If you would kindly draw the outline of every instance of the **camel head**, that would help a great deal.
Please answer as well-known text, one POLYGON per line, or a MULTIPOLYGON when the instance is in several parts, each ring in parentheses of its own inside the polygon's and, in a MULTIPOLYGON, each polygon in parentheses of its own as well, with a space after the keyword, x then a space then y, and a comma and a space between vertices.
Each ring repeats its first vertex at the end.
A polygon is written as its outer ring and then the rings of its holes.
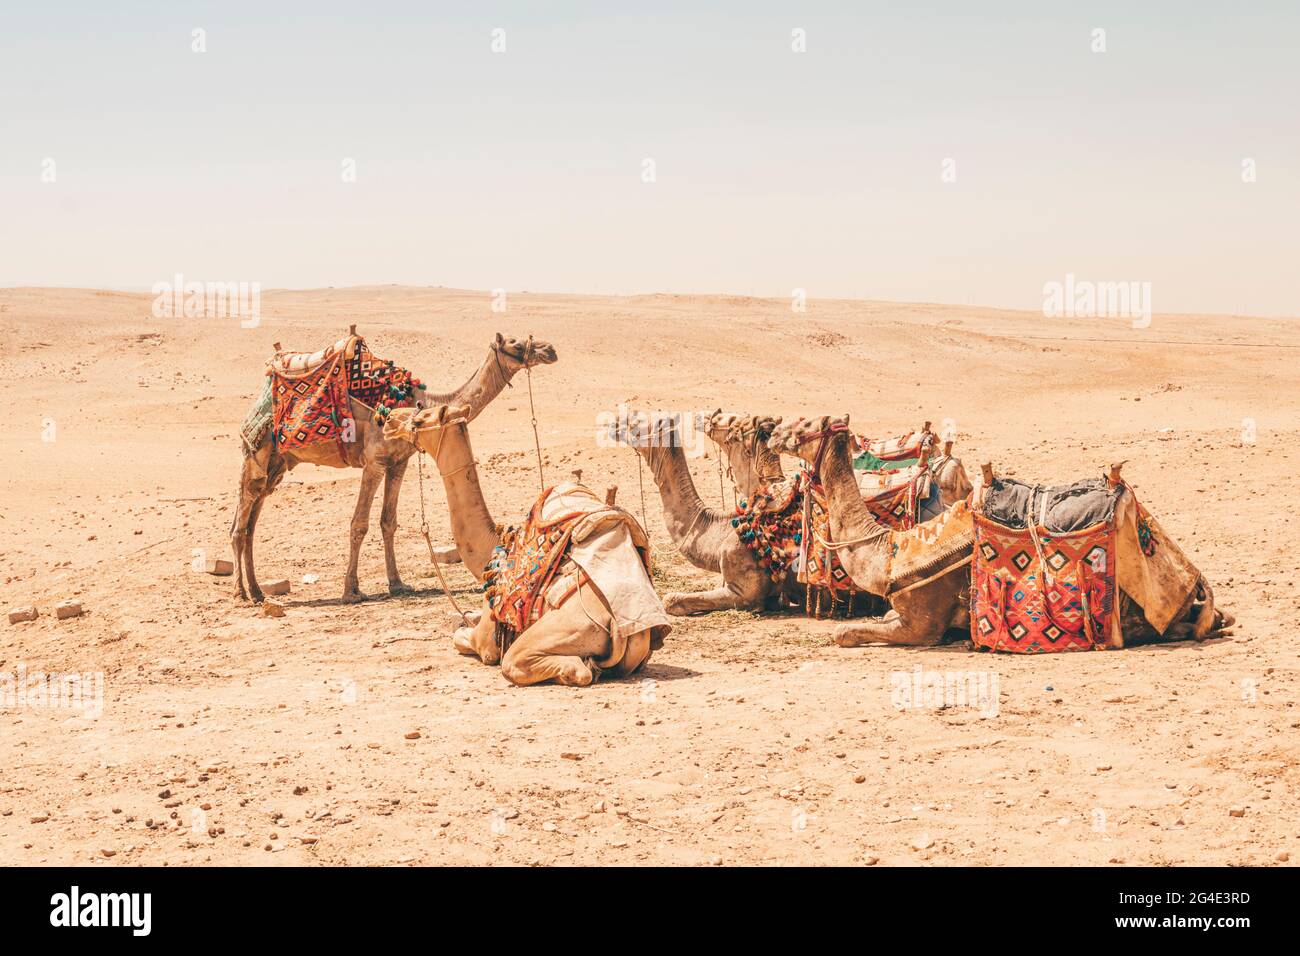
POLYGON ((532 338, 522 339, 502 334, 498 332, 492 345, 500 363, 511 375, 523 369, 555 363, 558 357, 555 347, 551 343, 532 338))
POLYGON ((385 422, 383 435, 387 439, 405 439, 421 450, 430 454, 439 470, 443 471, 443 460, 448 459, 454 447, 468 447, 468 427, 470 407, 462 405, 455 406, 437 405, 425 409, 403 408, 394 409, 385 422))
POLYGON ((696 422, 697 429, 703 431, 717 444, 739 443, 756 448, 765 446, 775 426, 781 422, 782 418, 763 415, 747 415, 736 413, 729 413, 719 410, 712 413, 697 413, 696 422))
POLYGON ((819 464, 827 439, 836 436, 842 436, 847 445, 854 441, 849 426, 849 417, 846 413, 843 417, 823 416, 807 419, 801 417, 791 422, 774 424, 767 446, 773 452, 794 455, 815 466, 819 464))
POLYGON ((609 425, 609 438, 615 442, 628 445, 649 461, 652 449, 659 447, 669 447, 680 443, 678 415, 661 415, 653 416, 645 412, 630 410, 625 415, 621 415, 609 425))

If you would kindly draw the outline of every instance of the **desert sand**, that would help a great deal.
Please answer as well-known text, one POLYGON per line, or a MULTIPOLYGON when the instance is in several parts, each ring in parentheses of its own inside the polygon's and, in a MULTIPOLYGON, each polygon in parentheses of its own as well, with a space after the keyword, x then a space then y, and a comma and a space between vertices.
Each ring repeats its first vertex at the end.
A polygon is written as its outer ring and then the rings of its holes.
MULTIPOLYGON (((261 325, 245 330, 233 319, 154 319, 149 295, 87 290, 0 290, 0 369, 10 424, 1 437, 4 607, 37 605, 37 621, 0 626, 0 671, 103 672, 103 714, 0 706, 0 860, 28 864, 1052 864, 1281 864, 1300 850, 1296 557, 1300 321, 1158 314, 1146 330, 1122 320, 1062 319, 983 308, 813 299, 801 315, 786 301, 723 296, 511 294, 505 314, 493 314, 489 293, 410 286, 263 293, 261 325), (968 470, 989 459, 1002 473, 1044 483, 1076 480, 1126 458, 1125 478, 1199 566, 1239 621, 1231 638, 1038 658, 973 653, 968 646, 836 648, 829 621, 733 612, 680 620, 641 678, 574 688, 518 688, 450 647, 451 614, 419 538, 420 493, 414 461, 402 492, 398 563, 414 595, 387 595, 376 505, 361 561, 362 605, 338 602, 359 472, 298 467, 268 502, 256 534, 259 579, 292 581, 283 619, 234 598, 234 580, 194 571, 195 555, 226 558, 241 458, 237 434, 274 343, 309 351, 333 342, 354 322, 375 350, 443 390, 470 376, 496 330, 553 341, 561 359, 532 376, 548 480, 580 468, 593 489, 618 485, 620 504, 641 512, 636 454, 596 443, 596 417, 626 401, 642 409, 851 414, 855 431, 886 436, 951 417, 968 470), (895 709, 890 676, 916 669, 997 674, 998 711, 895 709), (55 603, 80 600, 84 616, 56 621, 55 603)), ((523 375, 470 428, 486 493, 498 521, 518 520, 539 490, 523 375)), ((655 571, 661 591, 714 583, 663 547, 655 571)), ((441 484, 427 467, 424 489, 436 540, 451 543, 441 484)), ((720 501, 716 457, 691 462, 704 498, 720 501)), ((647 525, 656 544, 667 545, 657 494, 645 476, 647 525)), ((471 576, 452 566, 449 580, 462 603, 478 604, 471 576)))

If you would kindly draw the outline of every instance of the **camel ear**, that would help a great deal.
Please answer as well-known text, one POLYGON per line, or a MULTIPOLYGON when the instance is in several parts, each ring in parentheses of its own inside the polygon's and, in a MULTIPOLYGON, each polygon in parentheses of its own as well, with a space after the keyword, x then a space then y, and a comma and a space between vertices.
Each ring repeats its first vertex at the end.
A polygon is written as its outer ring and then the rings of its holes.
POLYGON ((505 342, 504 336, 498 331, 495 335, 495 343, 498 348, 504 346, 505 342))
POLYGON ((843 421, 846 426, 850 423, 850 416, 848 412, 843 415, 843 421))

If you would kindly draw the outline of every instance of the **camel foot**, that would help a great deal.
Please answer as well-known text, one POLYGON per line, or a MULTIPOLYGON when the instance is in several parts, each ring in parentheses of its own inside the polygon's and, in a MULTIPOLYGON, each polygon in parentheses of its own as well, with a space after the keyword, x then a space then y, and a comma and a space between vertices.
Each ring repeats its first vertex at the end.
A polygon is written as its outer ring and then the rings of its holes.
POLYGON ((344 604, 354 604, 364 602, 368 597, 358 589, 344 590, 341 600, 344 604))
POLYGON ((477 652, 474 648, 472 641, 473 627, 460 627, 455 630, 452 635, 453 648, 463 655, 472 656, 477 656, 477 652))
POLYGON ((254 586, 249 589, 249 597, 254 604, 261 604, 264 600, 264 595, 262 591, 259 587, 254 586))
POLYGON ((413 593, 414 589, 406 584, 401 579, 393 579, 388 582, 388 587, 390 595, 403 595, 413 593))
POLYGON ((861 624, 839 624, 834 629, 832 637, 835 644, 841 647, 856 647, 884 640, 884 638, 876 635, 861 624))

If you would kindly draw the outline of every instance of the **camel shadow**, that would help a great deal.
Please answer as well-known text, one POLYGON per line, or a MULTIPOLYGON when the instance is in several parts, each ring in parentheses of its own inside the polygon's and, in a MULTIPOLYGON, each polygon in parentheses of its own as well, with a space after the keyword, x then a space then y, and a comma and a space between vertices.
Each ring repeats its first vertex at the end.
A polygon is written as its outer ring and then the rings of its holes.
MULTIPOLYGON (((415 598, 446 598, 448 594, 439 587, 413 587, 398 593, 380 592, 365 595, 361 601, 345 600, 340 597, 297 600, 283 603, 286 608, 309 608, 350 607, 379 604, 415 598)), ((453 589, 450 594, 463 602, 467 600, 473 602, 468 610, 479 608, 476 600, 482 597, 482 591, 472 587, 453 589)), ((447 611, 451 612, 450 604, 447 611)))
POLYGON ((630 679, 652 679, 658 682, 669 682, 700 677, 702 673, 692 669, 673 665, 658 663, 652 659, 642 670, 633 675, 630 679))

